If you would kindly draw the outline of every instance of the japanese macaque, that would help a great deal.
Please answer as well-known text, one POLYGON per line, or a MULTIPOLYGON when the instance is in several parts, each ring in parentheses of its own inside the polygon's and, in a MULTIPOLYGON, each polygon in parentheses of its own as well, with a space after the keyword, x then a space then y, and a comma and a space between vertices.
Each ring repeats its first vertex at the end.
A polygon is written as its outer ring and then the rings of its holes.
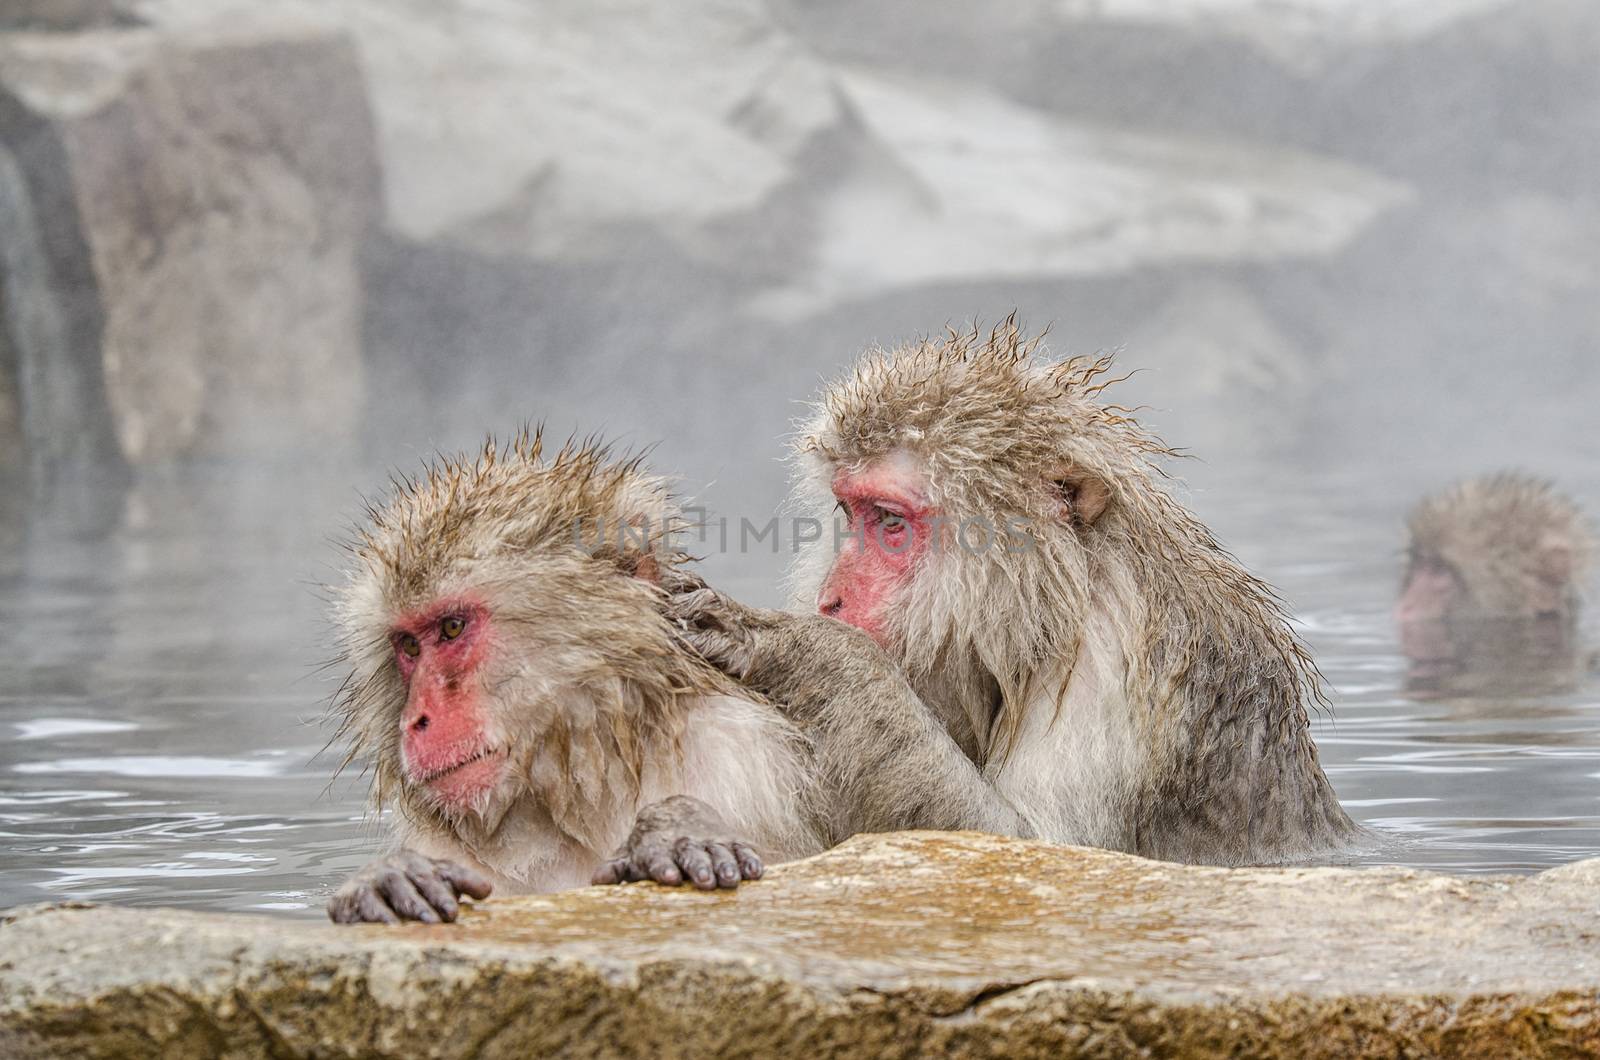
MULTIPOLYGON (((1010 827, 1058 842, 1108 847, 1162 859, 1224 864, 1281 862, 1347 844, 1363 833, 1342 810, 1320 766, 1306 709, 1323 701, 1319 675, 1270 588, 1244 570, 1161 485, 1163 446, 1122 408, 1102 401, 1110 359, 1048 361, 1012 318, 984 337, 975 330, 866 354, 849 374, 828 388, 796 445, 802 466, 801 507, 821 515, 835 506, 849 527, 819 541, 796 571, 800 605, 865 631, 900 665, 912 688, 981 773, 967 803, 1017 815, 1010 827)), ((721 667, 780 698, 840 673, 839 653, 862 650, 847 640, 820 651, 810 621, 701 599, 694 643, 721 667)), ((928 767, 915 753, 883 764, 906 779, 879 775, 881 784, 910 786, 928 767)), ((856 747, 873 747, 871 716, 863 712, 856 747)))
MULTIPOLYGON (((875 795, 875 784, 815 721, 828 706, 799 696, 795 721, 706 662, 687 645, 668 590, 691 602, 710 590, 680 568, 679 517, 662 481, 594 446, 568 446, 547 460, 537 434, 469 460, 440 461, 373 508, 353 547, 353 565, 335 598, 341 657, 353 670, 335 704, 353 759, 370 764, 377 805, 394 804, 399 850, 362 870, 333 896, 328 909, 334 921, 452 920, 460 898, 641 879, 725 888, 761 875, 763 858, 781 861, 813 853, 858 830, 968 824, 962 805, 942 799, 936 778, 920 785, 917 800, 875 795)), ((881 734, 892 743, 931 743, 943 730, 908 696, 875 711, 881 734)), ((940 767, 954 777, 973 770, 963 758, 940 767)), ((885 658, 879 667, 890 687, 903 683, 885 658)), ((855 675, 870 682, 871 653, 855 675)))
POLYGON ((1591 526, 1575 504, 1544 481, 1522 473, 1505 472, 1467 480, 1420 502, 1410 514, 1407 568, 1394 612, 1403 651, 1412 665, 1407 679, 1413 693, 1542 691, 1570 682, 1577 674, 1577 625, 1582 589, 1596 550, 1591 526))

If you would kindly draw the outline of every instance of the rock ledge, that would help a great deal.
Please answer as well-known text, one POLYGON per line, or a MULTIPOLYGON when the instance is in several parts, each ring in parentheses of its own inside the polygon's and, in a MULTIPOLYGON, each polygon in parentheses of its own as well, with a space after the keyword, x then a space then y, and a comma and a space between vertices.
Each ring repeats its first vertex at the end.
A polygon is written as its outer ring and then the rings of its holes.
POLYGON ((1600 858, 1532 877, 1459 878, 1405 870, 1296 869, 1230 870, 1169 865, 1111 853, 967 834, 915 833, 859 838, 821 857, 775 869, 765 882, 712 896, 645 885, 485 902, 454 926, 352 929, 251 917, 77 906, 16 910, 0 929, 0 1054, 11 1056, 415 1056, 644 1055, 853 1056, 958 1055, 1208 1056, 1591 1055, 1600 1047, 1600 858))

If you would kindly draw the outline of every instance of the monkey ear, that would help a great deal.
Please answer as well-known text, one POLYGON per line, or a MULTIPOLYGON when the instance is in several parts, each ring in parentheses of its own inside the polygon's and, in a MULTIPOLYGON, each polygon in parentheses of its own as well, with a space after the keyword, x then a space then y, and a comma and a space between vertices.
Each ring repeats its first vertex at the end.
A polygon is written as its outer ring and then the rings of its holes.
POLYGON ((633 567, 632 575, 636 578, 654 584, 659 585, 661 581, 661 569, 659 561, 653 553, 644 553, 639 555, 633 567))
POLYGON ((1543 613, 1560 612, 1568 606, 1577 570, 1577 557, 1569 542, 1560 535, 1546 534, 1535 548, 1533 559, 1534 583, 1529 592, 1530 602, 1536 611, 1543 613))
POLYGON ((1089 472, 1070 466, 1057 469, 1048 476, 1047 485, 1064 521, 1079 522, 1086 526, 1094 524, 1109 506, 1111 497, 1109 488, 1103 479, 1089 472))
POLYGON ((1545 580, 1564 584, 1571 581, 1576 573, 1577 557, 1571 543, 1562 535, 1549 533, 1542 536, 1535 549, 1535 565, 1539 573, 1545 580))

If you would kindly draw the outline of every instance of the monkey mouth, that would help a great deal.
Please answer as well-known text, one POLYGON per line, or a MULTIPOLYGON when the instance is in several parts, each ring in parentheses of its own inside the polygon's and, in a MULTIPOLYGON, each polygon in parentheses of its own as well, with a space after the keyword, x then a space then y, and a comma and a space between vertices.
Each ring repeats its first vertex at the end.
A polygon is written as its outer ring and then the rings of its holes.
POLYGON ((507 748, 486 746, 478 748, 449 764, 436 767, 417 777, 417 782, 425 786, 445 804, 463 806, 473 803, 497 786, 501 778, 508 755, 507 748))
POLYGON ((435 768, 418 777, 420 783, 430 783, 437 779, 448 775, 458 770, 494 755, 502 753, 499 749, 491 747, 485 747, 462 758, 452 764, 435 768))

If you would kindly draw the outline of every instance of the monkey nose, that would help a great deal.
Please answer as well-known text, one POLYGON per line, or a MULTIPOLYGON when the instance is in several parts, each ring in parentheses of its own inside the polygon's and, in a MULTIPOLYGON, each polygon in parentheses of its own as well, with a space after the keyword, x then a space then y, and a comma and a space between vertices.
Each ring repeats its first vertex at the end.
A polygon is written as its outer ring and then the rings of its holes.
POLYGON ((427 730, 429 726, 430 722, 429 716, 425 713, 418 715, 409 725, 410 731, 419 733, 427 730))
POLYGON ((819 613, 829 617, 836 617, 841 609, 843 604, 842 596, 837 592, 823 594, 819 601, 818 607, 819 613))

